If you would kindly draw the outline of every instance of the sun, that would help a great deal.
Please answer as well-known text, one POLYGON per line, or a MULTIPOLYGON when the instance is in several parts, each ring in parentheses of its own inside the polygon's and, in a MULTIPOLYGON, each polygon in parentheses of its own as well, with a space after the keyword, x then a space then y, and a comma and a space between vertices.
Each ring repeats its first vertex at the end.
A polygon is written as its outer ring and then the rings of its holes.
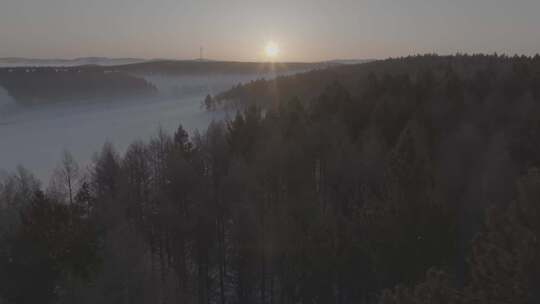
POLYGON ((265 47, 265 49, 264 51, 267 58, 272 60, 276 58, 279 54, 280 50, 279 47, 276 43, 272 42, 268 42, 265 47))

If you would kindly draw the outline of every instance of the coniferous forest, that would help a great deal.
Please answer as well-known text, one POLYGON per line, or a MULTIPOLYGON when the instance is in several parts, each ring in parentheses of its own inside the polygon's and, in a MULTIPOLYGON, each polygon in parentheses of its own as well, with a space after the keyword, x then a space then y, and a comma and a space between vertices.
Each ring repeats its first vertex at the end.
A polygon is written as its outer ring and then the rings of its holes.
POLYGON ((213 108, 235 109, 237 113, 190 136, 181 124, 173 135, 159 130, 153 138, 133 143, 124 153, 116 152, 113 142, 98 148, 91 167, 82 166, 66 151, 49 184, 43 184, 24 168, 0 179, 0 304, 85 303, 312 304, 324 303, 440 304, 540 303, 540 57, 509 57, 502 55, 424 55, 333 67, 291 76, 239 85, 205 101, 213 108))

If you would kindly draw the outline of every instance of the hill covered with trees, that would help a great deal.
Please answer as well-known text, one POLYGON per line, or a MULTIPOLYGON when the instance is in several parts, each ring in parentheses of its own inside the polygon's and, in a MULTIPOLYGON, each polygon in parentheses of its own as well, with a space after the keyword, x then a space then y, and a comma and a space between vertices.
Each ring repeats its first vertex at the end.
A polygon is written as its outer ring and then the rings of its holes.
POLYGON ((170 77, 169 82, 181 84, 185 79, 181 77, 196 77, 252 75, 252 77, 273 77, 286 74, 301 72, 336 65, 338 63, 266 63, 244 62, 196 61, 178 61, 157 60, 145 62, 110 66, 89 65, 75 66, 44 66, 0 67, 0 85, 19 103, 29 105, 67 101, 76 102, 80 100, 131 98, 138 98, 152 96, 157 94, 157 87, 146 78, 151 76, 170 77))
POLYGON ((12 97, 20 104, 31 105, 51 103, 67 101, 76 102, 80 100, 126 98, 145 97, 154 95, 158 92, 153 85, 145 80, 119 71, 112 71, 107 68, 95 66, 86 66, 84 67, 38 67, 0 68, 0 86, 4 87, 8 93, 12 97))
POLYGON ((428 55, 333 68, 235 87, 211 100, 240 109, 233 119, 211 124, 206 131, 190 137, 181 126, 171 135, 160 132, 147 142, 134 142, 122 156, 107 143, 86 173, 66 154, 49 187, 44 188, 24 169, 0 182, 0 296, 6 303, 201 303, 339 303, 537 303, 540 298, 540 170, 540 57, 470 56, 440 56, 428 55))

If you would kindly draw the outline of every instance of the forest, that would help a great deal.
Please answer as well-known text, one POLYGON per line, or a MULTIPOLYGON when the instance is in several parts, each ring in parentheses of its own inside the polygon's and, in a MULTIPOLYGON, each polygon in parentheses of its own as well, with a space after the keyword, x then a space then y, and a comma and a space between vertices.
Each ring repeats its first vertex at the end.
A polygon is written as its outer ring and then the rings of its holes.
POLYGON ((153 85, 141 78, 135 77, 119 71, 109 71, 105 68, 94 66, 68 67, 6 68, 0 68, 0 86, 4 87, 10 96, 21 105, 35 105, 66 101, 83 100, 90 100, 98 98, 112 99, 117 98, 132 98, 153 96, 158 92, 153 85))
POLYGON ((470 55, 439 56, 430 54, 333 67, 241 85, 207 100, 221 107, 237 109, 236 114, 190 136, 181 124, 173 135, 160 130, 151 140, 134 142, 123 154, 116 151, 113 143, 106 143, 96 154, 90 167, 81 167, 66 150, 49 184, 44 185, 24 168, 0 178, 0 300, 1 304, 52 303, 137 303, 264 304, 327 303, 346 304, 440 304, 540 303, 540 56, 470 55))
POLYGON ((214 76, 221 76, 256 75, 260 77, 288 74, 334 66, 339 63, 275 63, 233 62, 187 60, 182 61, 162 60, 153 60, 147 62, 110 66, 91 65, 56 67, 52 66, 0 67, 0 84, 14 100, 23 105, 36 105, 67 101, 73 102, 100 100, 98 99, 112 100, 120 98, 127 99, 155 97, 158 91, 155 85, 147 79, 152 76, 171 77, 200 77, 209 81, 214 76))

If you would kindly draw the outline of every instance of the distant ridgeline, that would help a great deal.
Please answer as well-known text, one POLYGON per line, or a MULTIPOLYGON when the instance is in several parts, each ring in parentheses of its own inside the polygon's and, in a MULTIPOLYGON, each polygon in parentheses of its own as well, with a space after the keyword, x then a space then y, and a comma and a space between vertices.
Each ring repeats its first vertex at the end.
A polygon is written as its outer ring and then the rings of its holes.
POLYGON ((156 94, 158 90, 151 83, 145 80, 143 76, 159 75, 168 76, 231 75, 281 75, 291 72, 301 72, 331 66, 337 63, 259 63, 237 62, 197 61, 151 61, 140 63, 112 66, 102 66, 92 65, 69 67, 12 67, 0 68, 0 85, 18 102, 24 104, 35 104, 78 100, 135 97, 143 97, 156 94))
POLYGON ((153 61, 127 65, 119 66, 117 68, 123 71, 138 74, 186 75, 206 75, 211 74, 215 75, 232 74, 265 74, 272 73, 281 74, 289 72, 306 71, 332 66, 338 64, 334 62, 310 63, 281 63, 259 62, 232 62, 210 61, 194 61, 190 60, 182 61, 164 61, 153 61))
POLYGON ((0 86, 4 87, 7 91, 17 102, 28 105, 54 102, 113 98, 151 96, 157 92, 156 88, 145 80, 111 68, 92 66, 84 67, 36 67, 4 68, 0 70, 0 86))

